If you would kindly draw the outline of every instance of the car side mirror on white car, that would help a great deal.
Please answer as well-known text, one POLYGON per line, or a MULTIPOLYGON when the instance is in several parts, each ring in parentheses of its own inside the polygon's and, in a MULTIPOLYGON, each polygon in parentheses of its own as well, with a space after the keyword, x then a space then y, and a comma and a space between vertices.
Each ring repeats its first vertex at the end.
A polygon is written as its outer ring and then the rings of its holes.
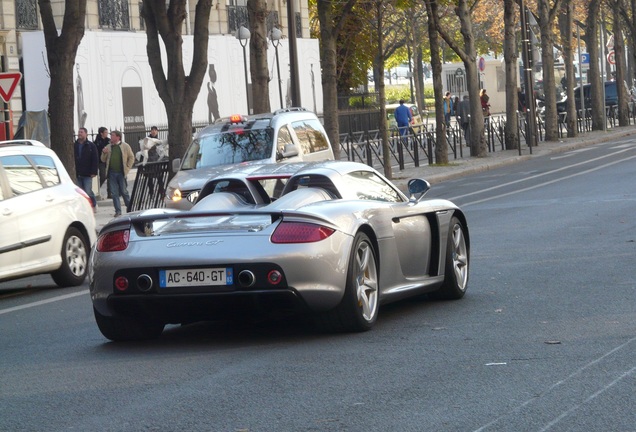
POLYGON ((175 174, 176 173, 178 172, 181 165, 181 159, 179 158, 177 158, 172 161, 172 170, 175 174))
POLYGON ((298 156, 299 152, 298 148, 295 144, 291 143, 286 143, 288 144, 285 144, 284 148, 279 151, 279 159, 284 159, 298 156))

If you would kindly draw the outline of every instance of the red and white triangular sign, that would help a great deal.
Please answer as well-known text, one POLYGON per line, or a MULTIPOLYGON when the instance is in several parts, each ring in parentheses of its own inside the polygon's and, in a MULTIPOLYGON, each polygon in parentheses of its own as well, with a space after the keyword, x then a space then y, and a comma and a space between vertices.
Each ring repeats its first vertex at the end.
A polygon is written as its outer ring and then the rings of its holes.
POLYGON ((4 72, 0 74, 0 95, 6 104, 9 102, 17 86, 21 79, 22 75, 20 72, 4 72))

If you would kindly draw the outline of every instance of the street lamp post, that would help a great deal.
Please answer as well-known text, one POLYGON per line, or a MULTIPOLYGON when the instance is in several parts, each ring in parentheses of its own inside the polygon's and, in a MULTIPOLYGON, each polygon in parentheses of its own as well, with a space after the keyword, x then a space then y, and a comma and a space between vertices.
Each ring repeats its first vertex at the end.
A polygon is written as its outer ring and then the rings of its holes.
POLYGON ((248 72, 247 68, 247 64, 246 47, 248 42, 251 35, 249 29, 243 26, 239 26, 241 27, 236 31, 236 37, 242 47, 243 51, 244 68, 245 78, 245 82, 247 105, 247 110, 248 114, 251 114, 250 100, 249 95, 248 72))
POLYGON ((282 89, 282 80, 280 70, 279 56, 278 49, 280 44, 280 40, 282 37, 282 31, 275 27, 270 31, 270 39, 275 50, 276 65, 277 69, 278 79, 279 94, 280 102, 281 109, 284 108, 283 102, 282 89))

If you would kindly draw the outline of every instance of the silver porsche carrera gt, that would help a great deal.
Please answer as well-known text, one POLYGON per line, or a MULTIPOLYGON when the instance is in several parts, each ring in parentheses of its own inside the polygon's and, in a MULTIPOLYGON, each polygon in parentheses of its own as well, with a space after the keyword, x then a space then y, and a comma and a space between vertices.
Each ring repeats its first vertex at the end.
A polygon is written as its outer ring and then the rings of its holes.
POLYGON ((326 161, 317 163, 242 170, 225 174, 209 181, 192 210, 153 209, 127 215, 113 220, 103 228, 92 252, 89 273, 91 294, 96 322, 103 335, 110 340, 146 339, 159 336, 166 325, 241 316, 249 317, 256 312, 310 313, 321 327, 334 331, 366 331, 377 321, 379 305, 427 292, 439 298, 456 299, 463 297, 467 289, 470 247, 468 226, 464 213, 450 201, 439 199, 422 199, 431 186, 423 179, 413 179, 408 182, 409 198, 371 167, 353 162, 326 161))

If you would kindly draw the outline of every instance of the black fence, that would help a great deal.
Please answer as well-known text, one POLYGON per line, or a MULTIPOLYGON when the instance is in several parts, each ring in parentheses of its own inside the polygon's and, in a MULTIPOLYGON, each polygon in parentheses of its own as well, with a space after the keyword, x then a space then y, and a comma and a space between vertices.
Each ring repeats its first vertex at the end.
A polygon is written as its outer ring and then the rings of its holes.
MULTIPOLYGON (((438 140, 434 122, 409 127, 401 130, 394 128, 389 131, 388 159, 390 164, 400 170, 410 167, 418 167, 424 164, 435 164, 434 153, 438 140)), ((364 130, 351 129, 341 133, 339 141, 341 159, 364 163, 382 171, 385 163, 381 136, 377 126, 379 122, 379 111, 361 111, 357 121, 366 124, 364 130)), ((163 207, 170 169, 168 160, 138 166, 128 211, 163 207)), ((505 137, 506 115, 492 115, 485 121, 485 134, 488 152, 494 152, 506 149, 505 137)), ((445 131, 449 159, 464 158, 464 152, 468 152, 466 135, 455 119, 445 131)), ((524 113, 518 113, 517 131, 518 141, 515 146, 521 155, 523 151, 533 152, 528 143, 528 123, 524 113)), ((585 113, 579 112, 576 124, 579 133, 591 132, 591 110, 587 109, 585 113)), ((615 107, 607 107, 607 128, 617 127, 617 111, 615 107)), ((543 140, 545 135, 545 124, 542 118, 538 115, 535 133, 539 144, 543 140)), ((560 116, 558 133, 561 138, 567 136, 566 117, 560 116)), ((630 110, 630 124, 636 124, 636 110, 630 110)), ((167 127, 158 129, 160 138, 167 137, 167 127)), ((341 118, 341 131, 347 129, 342 120, 348 113, 342 113, 341 118)), ((140 131, 143 139, 147 131, 140 131)), ((194 128, 199 129, 206 125, 199 125, 194 128)))
POLYGON ((160 208, 164 207, 164 200, 170 169, 168 160, 161 162, 150 162, 144 165, 139 165, 134 183, 129 205, 128 212, 152 208, 160 208))

